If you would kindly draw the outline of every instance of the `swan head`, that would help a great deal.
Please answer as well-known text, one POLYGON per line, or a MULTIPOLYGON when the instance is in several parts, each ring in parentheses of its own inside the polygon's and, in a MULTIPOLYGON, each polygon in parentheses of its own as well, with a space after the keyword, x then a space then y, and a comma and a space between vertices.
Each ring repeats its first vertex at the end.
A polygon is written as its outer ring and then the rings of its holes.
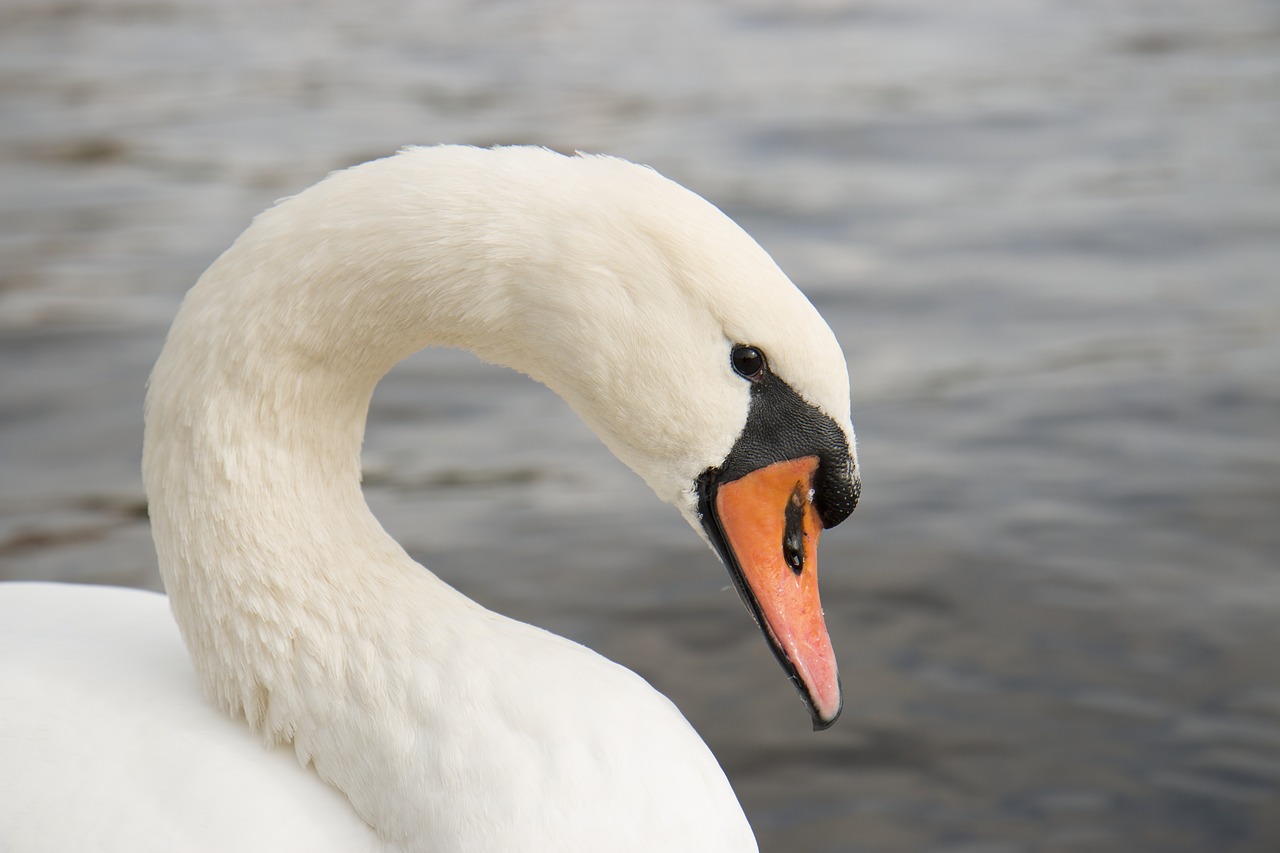
MULTIPOLYGON (((805 702, 818 730, 834 723, 843 703, 836 664, 818 595, 816 546, 820 532, 841 522, 855 509, 860 492, 846 363, 835 337, 813 306, 755 241, 710 203, 649 169, 611 158, 573 157, 517 149, 484 153, 523 162, 504 187, 522 222, 546 222, 517 247, 519 285, 507 289, 516 303, 509 334, 501 344, 488 343, 490 357, 521 368, 559 392, 616 454, 648 483, 661 499, 674 505, 720 556, 745 604, 805 702)), ((506 235, 523 232, 510 221, 506 235)))

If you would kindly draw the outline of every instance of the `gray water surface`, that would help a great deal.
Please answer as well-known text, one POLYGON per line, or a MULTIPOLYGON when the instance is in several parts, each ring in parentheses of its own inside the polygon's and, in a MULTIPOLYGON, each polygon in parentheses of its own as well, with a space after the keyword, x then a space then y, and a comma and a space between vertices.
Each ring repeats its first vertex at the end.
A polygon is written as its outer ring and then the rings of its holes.
POLYGON ((829 319, 848 355, 866 494, 856 515, 822 539, 822 593, 846 688, 846 714, 832 731, 816 734, 710 552, 545 389, 459 353, 427 352, 400 366, 379 388, 370 418, 366 492, 378 516, 418 559, 486 605, 575 638, 637 670, 676 701, 721 758, 767 851, 1280 851, 1280 6, 1271 0, 898 0, 894 2, 228 2, 6 0, 0 11, 0 576, 158 587, 139 476, 143 383, 182 293, 259 209, 339 168, 418 142, 525 143, 612 153, 649 163, 717 203, 761 241, 829 319))

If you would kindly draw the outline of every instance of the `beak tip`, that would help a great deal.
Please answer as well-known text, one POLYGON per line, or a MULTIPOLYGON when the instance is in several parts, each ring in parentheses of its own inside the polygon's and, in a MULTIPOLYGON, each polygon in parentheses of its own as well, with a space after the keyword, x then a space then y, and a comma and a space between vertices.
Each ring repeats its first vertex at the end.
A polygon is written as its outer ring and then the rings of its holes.
POLYGON ((819 732, 824 731, 832 727, 840 715, 840 711, 836 711, 836 715, 829 719, 823 719, 819 714, 814 713, 812 719, 812 727, 814 732, 819 732))
POLYGON ((824 710, 807 691, 803 694, 810 712, 814 731, 823 731, 832 727, 839 718, 843 709, 843 692, 837 675, 834 710, 824 710))

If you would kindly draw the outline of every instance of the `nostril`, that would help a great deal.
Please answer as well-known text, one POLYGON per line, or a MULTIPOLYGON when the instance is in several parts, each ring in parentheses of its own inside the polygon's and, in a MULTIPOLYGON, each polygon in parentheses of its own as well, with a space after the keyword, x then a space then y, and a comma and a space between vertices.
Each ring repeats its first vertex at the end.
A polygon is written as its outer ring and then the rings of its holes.
POLYGON ((797 576, 803 573, 805 557, 803 524, 804 516, 804 495, 799 487, 790 497, 785 510, 785 521, 782 548, 785 562, 797 576))

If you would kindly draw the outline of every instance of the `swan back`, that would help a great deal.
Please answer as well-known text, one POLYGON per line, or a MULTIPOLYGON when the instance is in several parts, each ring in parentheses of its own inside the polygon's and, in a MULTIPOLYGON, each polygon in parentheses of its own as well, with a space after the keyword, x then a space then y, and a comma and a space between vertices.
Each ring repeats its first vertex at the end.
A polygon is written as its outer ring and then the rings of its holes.
POLYGON ((313 774, 301 772, 291 749, 266 750, 249 729, 204 701, 163 596, 136 590, 64 584, 4 583, 0 589, 0 847, 13 853, 61 853, 72 850, 149 851, 313 853, 322 850, 371 853, 383 849, 372 829, 352 811, 346 797, 313 774))

